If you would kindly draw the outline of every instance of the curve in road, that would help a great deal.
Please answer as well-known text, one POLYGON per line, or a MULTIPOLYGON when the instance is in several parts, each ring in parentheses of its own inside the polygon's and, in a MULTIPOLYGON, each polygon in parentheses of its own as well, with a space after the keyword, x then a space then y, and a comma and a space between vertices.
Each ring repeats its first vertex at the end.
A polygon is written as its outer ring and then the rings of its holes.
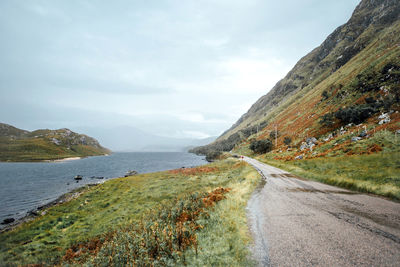
POLYGON ((400 266, 400 203, 393 202, 382 198, 359 193, 320 183, 303 179, 277 168, 262 163, 252 158, 244 157, 245 160, 259 171, 264 180, 253 194, 247 205, 250 229, 254 239, 254 244, 252 249, 254 257, 260 266, 400 266))

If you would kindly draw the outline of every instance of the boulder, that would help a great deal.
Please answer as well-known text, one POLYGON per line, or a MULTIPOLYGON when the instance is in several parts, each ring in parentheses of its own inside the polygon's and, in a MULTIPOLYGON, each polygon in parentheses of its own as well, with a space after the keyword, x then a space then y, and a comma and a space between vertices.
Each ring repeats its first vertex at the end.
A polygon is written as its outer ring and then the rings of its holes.
POLYGON ((295 157, 296 160, 300 160, 303 159, 303 155, 300 155, 295 157))
POLYGON ((300 151, 307 150, 305 149, 310 149, 312 151, 313 148, 317 143, 318 142, 316 138, 314 137, 310 137, 306 139, 306 142, 302 142, 301 146, 300 147, 300 151))
POLYGON ((367 133, 364 129, 359 135, 359 137, 366 137, 367 135, 367 133))
POLYGON ((6 220, 5 218, 1 224, 3 225, 8 224, 9 224, 15 221, 15 219, 13 218, 6 218, 6 220))
POLYGON ((324 141, 325 142, 326 142, 333 138, 332 132, 331 134, 330 134, 322 140, 324 141))
POLYGON ((390 120, 390 116, 389 113, 383 113, 378 117, 379 121, 378 124, 381 125, 387 123, 388 123, 392 120, 390 120))
POLYGON ((308 145, 315 144, 317 143, 317 139, 314 137, 310 137, 306 139, 306 141, 308 145))
POLYGON ((300 147, 301 152, 302 151, 308 148, 308 144, 304 142, 303 141, 300 147))
POLYGON ((27 213, 30 215, 34 216, 38 216, 40 214, 35 210, 31 210, 27 213))
POLYGON ((362 139, 361 137, 352 137, 351 140, 352 142, 356 142, 362 139))
POLYGON ((104 179, 104 177, 100 176, 91 176, 91 179, 104 179))
POLYGON ((60 145, 61 143, 61 141, 55 138, 52 138, 51 141, 53 143, 56 145, 60 145))
POLYGON ((133 170, 129 170, 125 175, 125 177, 136 175, 138 174, 138 172, 133 170))
POLYGON ((391 121, 390 118, 386 118, 384 119, 383 119, 379 121, 379 125, 386 124, 384 123, 389 123, 391 121))
POLYGON ((310 152, 311 151, 313 151, 313 147, 316 145, 312 143, 312 144, 309 145, 310 152))

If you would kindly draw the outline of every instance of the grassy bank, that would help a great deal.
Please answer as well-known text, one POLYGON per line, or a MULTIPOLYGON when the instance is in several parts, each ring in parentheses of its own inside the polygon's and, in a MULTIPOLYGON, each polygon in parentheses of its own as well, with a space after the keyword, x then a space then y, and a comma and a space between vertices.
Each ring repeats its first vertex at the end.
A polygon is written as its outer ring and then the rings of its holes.
POLYGON ((387 130, 380 130, 375 132, 374 127, 367 128, 368 136, 356 142, 350 140, 359 134, 364 127, 356 126, 352 126, 343 134, 337 135, 324 142, 322 137, 312 149, 299 150, 299 146, 294 146, 288 149, 288 146, 281 146, 268 153, 262 155, 253 153, 249 148, 249 144, 243 144, 235 149, 234 153, 250 156, 271 165, 305 178, 353 190, 363 192, 384 196, 396 200, 400 200, 400 143, 399 138, 393 131, 387 130), (301 157, 302 159, 295 158, 301 157))
POLYGON ((248 264, 246 246, 250 240, 247 231, 245 211, 246 202, 252 191, 259 181, 259 175, 250 166, 235 160, 230 159, 197 168, 137 175, 132 177, 115 179, 89 189, 77 198, 67 203, 50 208, 46 214, 13 230, 0 235, 0 261, 5 265, 75 263, 102 264, 104 260, 117 259, 106 264, 116 264, 125 261, 134 262, 132 258, 126 259, 115 246, 115 238, 125 238, 116 242, 125 244, 123 251, 131 250, 134 244, 140 244, 139 249, 148 251, 146 260, 156 265, 162 257, 167 265, 183 264, 198 265, 239 265, 248 264), (164 250, 160 249, 161 245, 155 246, 161 254, 154 254, 150 244, 157 243, 161 234, 155 240, 152 234, 140 238, 141 242, 137 243, 138 233, 146 233, 146 229, 154 229, 150 232, 171 233, 171 246, 164 250), (204 201, 220 186, 226 190, 217 197, 211 197, 213 205, 204 201), (190 218, 183 214, 191 214, 190 218), (143 245, 147 240, 149 245, 143 245), (161 214, 168 214, 164 218, 161 214))
POLYGON ((331 157, 325 157, 301 160, 287 161, 273 159, 272 155, 258 157, 258 159, 273 166, 278 167, 302 177, 338 186, 357 191, 371 193, 392 198, 400 201, 400 153, 391 151, 371 154, 331 157))

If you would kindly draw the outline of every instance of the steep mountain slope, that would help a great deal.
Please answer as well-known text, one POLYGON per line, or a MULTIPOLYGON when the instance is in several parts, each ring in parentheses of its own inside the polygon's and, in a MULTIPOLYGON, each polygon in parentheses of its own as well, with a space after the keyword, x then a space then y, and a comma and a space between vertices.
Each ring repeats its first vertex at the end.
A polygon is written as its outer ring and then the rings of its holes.
MULTIPOLYGON (((399 128, 399 109, 400 55, 400 2, 396 0, 363 0, 357 7, 349 21, 335 30, 322 44, 300 60, 291 71, 264 96, 259 99, 235 124, 210 145, 196 148, 191 151, 198 153, 206 153, 211 150, 220 150, 229 151, 236 147, 248 147, 249 142, 254 139, 260 139, 273 138, 274 149, 282 148, 285 138, 298 148, 307 138, 314 137, 318 139, 325 138, 330 134, 334 137, 344 125, 365 123, 365 129, 377 126, 381 129, 386 128, 393 131, 399 128), (383 117, 388 118, 383 126, 377 123, 382 120, 377 117, 383 112, 390 112, 383 117)), ((346 129, 351 131, 356 129, 346 129)))
POLYGON ((31 132, 19 129, 7 124, 0 123, 0 161, 34 161, 60 159, 70 157, 79 157, 109 154, 109 150, 101 146, 97 140, 91 137, 73 132, 68 129, 51 130, 45 129, 37 130, 31 132))

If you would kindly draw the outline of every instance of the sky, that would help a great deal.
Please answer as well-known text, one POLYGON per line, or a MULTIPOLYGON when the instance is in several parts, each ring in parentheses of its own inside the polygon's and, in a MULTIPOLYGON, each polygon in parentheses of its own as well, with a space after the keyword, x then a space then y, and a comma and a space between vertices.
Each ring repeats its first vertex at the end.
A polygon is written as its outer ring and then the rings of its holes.
POLYGON ((115 129, 131 128, 155 135, 178 138, 202 138, 219 135, 233 124, 259 98, 267 93, 294 65, 299 59, 316 47, 337 27, 349 19, 359 0, 338 0, 332 1, 310 0, 190 0, 142 1, 30 0, 1 0, 0 5, 0 121, 26 130, 68 128, 101 137, 115 129))

